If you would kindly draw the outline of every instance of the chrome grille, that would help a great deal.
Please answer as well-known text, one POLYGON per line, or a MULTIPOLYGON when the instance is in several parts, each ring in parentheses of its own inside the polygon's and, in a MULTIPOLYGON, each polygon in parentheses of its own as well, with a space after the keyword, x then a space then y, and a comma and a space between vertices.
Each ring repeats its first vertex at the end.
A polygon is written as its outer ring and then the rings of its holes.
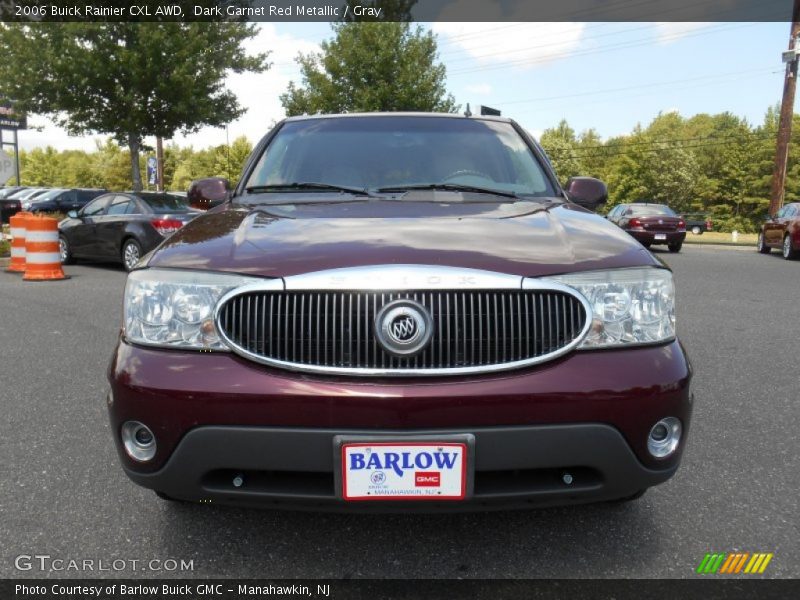
POLYGON ((587 319, 585 305, 572 293, 551 289, 512 290, 443 290, 363 291, 244 291, 229 298, 220 308, 217 319, 218 327, 233 349, 246 357, 269 364, 300 370, 362 374, 400 373, 409 374, 441 374, 505 369, 547 360, 574 346, 583 334, 587 319), (416 356, 401 359, 385 351, 375 337, 375 317, 385 304, 398 299, 414 300, 424 306, 432 315, 433 335, 429 344, 416 356))

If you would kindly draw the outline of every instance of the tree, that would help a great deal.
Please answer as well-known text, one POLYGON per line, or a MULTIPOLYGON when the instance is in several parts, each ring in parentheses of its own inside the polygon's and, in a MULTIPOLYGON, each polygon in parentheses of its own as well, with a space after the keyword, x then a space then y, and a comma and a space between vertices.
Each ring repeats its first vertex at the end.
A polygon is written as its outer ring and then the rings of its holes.
POLYGON ((203 126, 221 126, 240 116, 244 111, 233 94, 223 87, 227 72, 260 72, 267 68, 266 54, 249 56, 241 45, 256 34, 255 26, 247 23, 219 22, 166 22, 152 23, 109 22, 103 23, 25 24, 0 23, 0 47, 4 48, 4 59, 0 64, 0 89, 19 111, 50 115, 72 134, 92 132, 107 133, 128 147, 133 190, 142 189, 140 151, 145 136, 158 136, 169 139, 178 131, 191 133, 203 126))
POLYGON ((301 68, 303 83, 299 87, 292 81, 280 98, 287 115, 325 113, 391 111, 414 111, 455 112, 459 109, 452 96, 445 92, 445 66, 438 62, 436 38, 431 31, 424 32, 420 26, 412 27, 408 22, 346 22, 332 24, 334 38, 321 44, 321 53, 301 54, 297 60, 301 68))
POLYGON ((582 175, 582 166, 575 150, 576 142, 575 131, 568 125, 567 121, 562 119, 557 127, 546 129, 540 137, 540 144, 547 153, 552 165, 563 185, 570 177, 582 175))

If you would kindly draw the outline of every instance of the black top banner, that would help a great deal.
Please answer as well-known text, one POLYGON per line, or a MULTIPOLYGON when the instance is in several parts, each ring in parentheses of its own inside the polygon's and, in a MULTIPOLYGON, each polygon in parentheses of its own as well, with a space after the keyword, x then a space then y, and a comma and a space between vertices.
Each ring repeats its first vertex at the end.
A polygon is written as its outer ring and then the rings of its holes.
POLYGON ((475 579, 464 580, 396 579, 374 580, 239 580, 223 579, 191 580, 183 579, 139 580, 117 579, 42 579, 38 580, 0 580, 0 597, 4 600, 231 600, 268 600, 272 598, 287 598, 321 600, 506 600, 550 600, 579 599, 638 600, 645 598, 692 600, 740 599, 781 600, 799 596, 798 580, 743 580, 727 579, 707 580, 598 580, 586 579, 564 580, 497 580, 475 579))
POLYGON ((687 22, 763 22, 792 21, 794 0, 216 0, 172 1, 134 0, 126 2, 86 0, 0 0, 0 20, 31 22, 48 21, 77 22, 108 21, 245 21, 278 22, 388 21, 442 22, 687 22))

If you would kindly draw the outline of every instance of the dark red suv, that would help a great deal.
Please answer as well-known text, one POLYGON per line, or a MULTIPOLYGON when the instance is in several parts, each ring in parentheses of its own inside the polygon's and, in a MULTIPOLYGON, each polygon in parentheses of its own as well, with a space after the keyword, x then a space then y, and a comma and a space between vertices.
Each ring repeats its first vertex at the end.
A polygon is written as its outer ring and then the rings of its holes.
MULTIPOLYGON (((665 265, 624 232, 586 208, 606 201, 606 186, 591 178, 574 178, 563 191, 541 148, 513 121, 503 118, 403 113, 299 117, 280 122, 255 148, 237 185, 221 204, 187 224, 130 273, 125 292, 123 329, 108 372, 111 388, 108 398, 112 429, 124 470, 131 479, 169 499, 337 510, 465 510, 631 499, 674 475, 684 449, 692 406, 690 365, 676 336, 673 277, 665 265)), ((201 193, 210 198, 226 186, 212 181, 201 193)))
POLYGON ((784 258, 790 260, 800 257, 800 203, 791 203, 784 206, 776 213, 774 217, 768 218, 762 226, 758 237, 757 246, 759 253, 770 253, 772 248, 780 249, 784 258))

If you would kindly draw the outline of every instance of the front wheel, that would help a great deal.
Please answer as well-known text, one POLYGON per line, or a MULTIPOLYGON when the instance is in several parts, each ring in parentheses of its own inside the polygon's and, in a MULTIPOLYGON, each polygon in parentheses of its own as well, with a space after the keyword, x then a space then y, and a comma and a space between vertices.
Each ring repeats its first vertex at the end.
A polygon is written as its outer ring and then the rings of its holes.
POLYGON ((675 253, 681 252, 680 251, 682 247, 682 242, 678 242, 676 243, 672 243, 668 244, 668 248, 670 252, 675 253))
POLYGON ((691 232, 695 235, 700 235, 703 233, 702 229, 698 226, 694 226, 691 228, 691 232))
POLYGON ((758 238, 757 245, 757 249, 759 253, 765 254, 769 254, 771 252, 771 248, 768 246, 766 244, 763 232, 760 232, 758 238))
POLYGON ((68 241, 63 235, 59 235, 59 253, 60 259, 62 264, 71 264, 75 261, 72 256, 68 241))
POLYGON ((142 254, 141 245, 134 239, 129 239, 124 242, 122 249, 122 261, 124 266, 127 271, 133 270, 140 261, 142 254))
POLYGON ((794 249, 793 249, 790 236, 786 235, 783 242, 782 253, 784 259, 788 260, 792 260, 798 257, 800 252, 794 249))

